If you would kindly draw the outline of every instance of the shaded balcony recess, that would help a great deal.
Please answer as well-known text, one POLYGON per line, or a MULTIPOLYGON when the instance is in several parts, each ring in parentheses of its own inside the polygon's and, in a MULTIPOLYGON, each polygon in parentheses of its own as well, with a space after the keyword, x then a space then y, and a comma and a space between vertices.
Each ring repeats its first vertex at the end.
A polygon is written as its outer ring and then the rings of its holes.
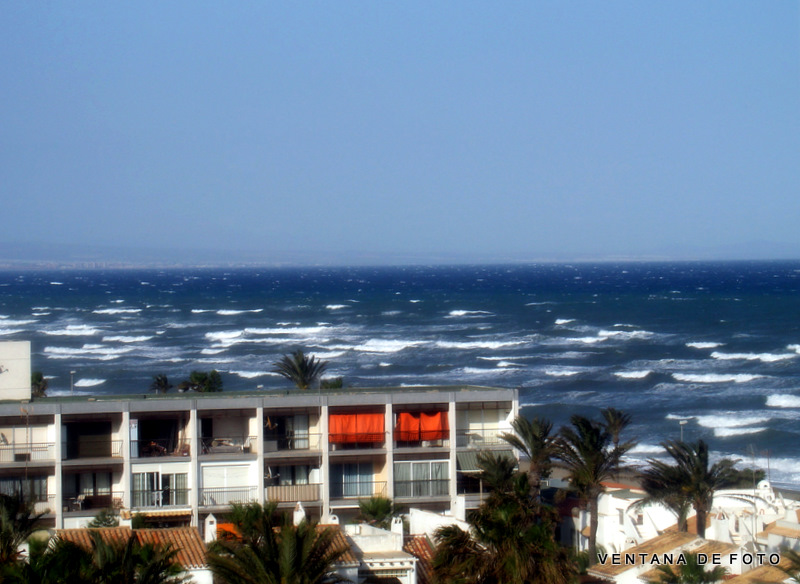
POLYGON ((74 494, 76 493, 65 494, 63 498, 63 510, 69 512, 76 512, 88 510, 98 510, 111 508, 116 509, 122 508, 123 494, 121 491, 108 491, 89 494, 74 494))
POLYGON ((149 440, 131 440, 131 454, 133 458, 143 458, 169 456, 190 456, 190 440, 156 439, 149 440))
POLYGON ((445 497, 449 496, 449 479, 429 479, 425 480, 394 481, 394 497, 399 498, 432 497, 445 497))
POLYGON ((132 503, 131 507, 135 509, 140 508, 186 507, 189 506, 189 496, 192 489, 176 489, 165 488, 154 490, 136 490, 132 491, 132 503))
POLYGON ((434 411, 432 412, 401 412, 397 414, 394 430, 394 439, 398 448, 407 447, 430 446, 449 446, 449 440, 450 434, 448 416, 448 411, 434 411))
POLYGON ((6 463, 11 462, 26 462, 49 461, 55 460, 55 443, 50 442, 42 443, 18 443, 7 444, 0 443, 0 462, 6 463))
POLYGON ((67 460, 94 458, 122 458, 123 440, 111 440, 105 437, 91 436, 83 436, 73 448, 67 445, 67 460))
POLYGON ((282 436, 267 436, 264 440, 264 452, 269 453, 293 451, 300 451, 319 450, 321 442, 321 434, 317 433, 305 433, 291 431, 282 436))
POLYGON ((479 449, 488 446, 508 446, 508 443, 502 439, 502 435, 506 433, 511 433, 510 429, 491 428, 493 429, 457 430, 456 437, 458 447, 466 447, 479 449))
POLYGON ((385 497, 387 494, 387 481, 357 481, 355 482, 332 483, 330 487, 330 495, 332 499, 352 499, 369 498, 375 496, 380 496, 385 497))
POLYGON ((267 486, 265 489, 265 499, 269 501, 282 502, 289 502, 293 503, 298 501, 309 502, 317 501, 321 500, 321 484, 305 484, 301 485, 283 485, 267 486))
POLYGON ((206 437, 201 439, 201 454, 247 454, 255 451, 255 447, 257 444, 257 436, 230 436, 228 437, 206 437))
POLYGON ((199 492, 199 505, 204 507, 215 506, 224 506, 231 505, 235 503, 242 504, 246 504, 258 500, 258 486, 242 486, 240 487, 217 487, 201 488, 199 492))

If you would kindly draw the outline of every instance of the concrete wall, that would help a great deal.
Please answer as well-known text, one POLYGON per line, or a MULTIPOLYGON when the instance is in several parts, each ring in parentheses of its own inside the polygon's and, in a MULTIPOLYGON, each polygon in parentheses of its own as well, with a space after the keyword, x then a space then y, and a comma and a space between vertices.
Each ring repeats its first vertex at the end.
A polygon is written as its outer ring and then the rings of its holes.
POLYGON ((31 348, 29 341, 17 341, 0 343, 0 400, 31 400, 31 348))

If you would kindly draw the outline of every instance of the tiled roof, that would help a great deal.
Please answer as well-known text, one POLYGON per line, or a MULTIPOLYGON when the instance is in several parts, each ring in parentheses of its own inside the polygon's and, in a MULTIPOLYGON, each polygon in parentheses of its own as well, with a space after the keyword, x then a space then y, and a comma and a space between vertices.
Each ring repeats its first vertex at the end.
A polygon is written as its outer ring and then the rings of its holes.
POLYGON ((321 524, 316 526, 317 531, 321 532, 331 528, 334 534, 332 541, 332 545, 336 551, 344 550, 343 554, 336 563, 339 564, 353 564, 357 565, 360 563, 353 551, 343 531, 339 525, 333 525, 321 524))
MULTIPOLYGON (((693 515, 687 519, 688 533, 696 535, 698 534, 697 525, 697 516, 693 515)), ((708 513, 706 516, 706 527, 707 529, 711 526, 712 514, 708 513)), ((674 524, 665 530, 667 532, 677 532, 678 528, 677 524, 674 524)))
POLYGON ((634 554, 635 564, 626 564, 624 563, 616 565, 609 562, 605 564, 598 564, 589 569, 590 575, 594 575, 602 578, 612 578, 638 565, 640 561, 639 554, 645 554, 650 557, 653 554, 663 554, 676 550, 689 543, 697 539, 697 536, 692 534, 679 532, 668 532, 632 548, 623 553, 630 554, 634 554))
MULTIPOLYGON (((693 550, 692 553, 701 554, 706 554, 707 557, 711 557, 714 554, 720 554, 720 557, 724 557, 734 552, 739 548, 735 545, 722 542, 712 541, 707 541, 699 547, 693 550)), ((661 572, 655 568, 639 576, 641 580, 649 582, 660 582, 662 576, 661 572)), ((677 562, 678 557, 676 554, 674 558, 677 562)), ((675 561, 673 563, 669 565, 675 565, 675 561)))
POLYGON ((727 580, 725 584, 777 584, 787 580, 790 576, 783 570, 791 568, 788 560, 784 559, 776 566, 768 565, 764 565, 749 571, 743 574, 727 580))
POLYGON ((86 550, 92 550, 92 532, 98 532, 103 542, 113 545, 125 545, 133 533, 140 544, 170 544, 177 552, 176 560, 186 569, 202 568, 206 566, 206 548, 196 528, 190 527, 185 527, 162 529, 144 529, 132 530, 127 527, 90 529, 86 528, 57 530, 57 535, 60 539, 71 542, 86 550))
POLYGON ((433 547, 427 537, 423 535, 421 536, 414 536, 406 537, 404 543, 403 550, 412 555, 418 559, 417 568, 417 578, 418 584, 431 584, 433 581, 433 568, 432 564, 434 553, 433 547))

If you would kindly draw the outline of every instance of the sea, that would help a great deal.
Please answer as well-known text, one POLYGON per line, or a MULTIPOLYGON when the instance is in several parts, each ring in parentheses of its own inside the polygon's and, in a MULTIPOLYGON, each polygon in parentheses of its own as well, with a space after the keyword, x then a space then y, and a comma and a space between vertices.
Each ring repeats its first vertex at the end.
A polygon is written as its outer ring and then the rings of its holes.
POLYGON ((597 418, 602 407, 615 407, 633 415, 627 436, 639 441, 628 457, 631 465, 665 457, 660 443, 668 439, 706 440, 715 458, 734 457, 742 466, 764 468, 774 485, 800 486, 800 262, 730 262, 722 263, 625 263, 386 267, 0 271, 0 340, 30 340, 34 368, 47 376, 50 396, 148 393, 154 374, 166 374, 175 386, 194 370, 219 370, 227 391, 293 388, 272 370, 275 361, 298 348, 330 363, 326 376, 343 378, 345 387, 383 387, 465 384, 519 389, 523 415, 549 418, 559 428, 575 413, 597 418))

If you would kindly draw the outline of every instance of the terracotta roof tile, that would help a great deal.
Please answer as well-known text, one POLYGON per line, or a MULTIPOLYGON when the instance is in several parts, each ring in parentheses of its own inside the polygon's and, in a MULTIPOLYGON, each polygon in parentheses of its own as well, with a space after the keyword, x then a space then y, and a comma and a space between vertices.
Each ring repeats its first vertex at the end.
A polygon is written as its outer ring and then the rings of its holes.
POLYGON ((777 566, 768 565, 764 565, 737 576, 726 581, 726 584, 777 584, 786 580, 790 577, 783 569, 790 569, 790 562, 784 558, 777 566))
POLYGON ((662 554, 674 551, 691 542, 696 540, 698 536, 687 533, 675 532, 667 532, 667 533, 647 541, 624 552, 626 554, 634 554, 635 564, 626 564, 624 563, 616 565, 610 562, 606 564, 598 564, 589 569, 589 574, 603 578, 612 578, 640 564, 640 558, 638 554, 645 554, 650 557, 653 554, 662 554))
POLYGON ((423 535, 419 536, 414 536, 406 537, 404 543, 403 550, 412 555, 418 559, 417 568, 417 579, 419 584, 431 584, 433 581, 433 570, 432 561, 433 563, 434 550, 430 542, 426 536, 423 535))

